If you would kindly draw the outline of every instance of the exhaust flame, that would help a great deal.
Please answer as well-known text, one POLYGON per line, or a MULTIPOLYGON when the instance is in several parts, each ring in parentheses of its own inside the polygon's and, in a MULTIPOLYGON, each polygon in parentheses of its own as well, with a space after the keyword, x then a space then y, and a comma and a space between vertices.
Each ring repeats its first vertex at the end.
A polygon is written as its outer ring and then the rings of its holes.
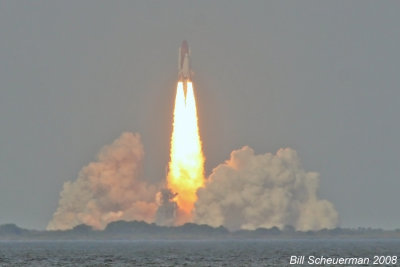
POLYGON ((173 193, 177 193, 175 200, 185 220, 190 220, 191 216, 191 212, 197 199, 196 190, 204 185, 204 157, 202 151, 201 142, 199 133, 196 107, 196 103, 193 90, 192 82, 189 81, 185 82, 180 81, 177 86, 177 90, 175 102, 173 128, 171 142, 171 146, 169 168, 169 172, 167 177, 168 187, 173 193), (186 87, 186 97, 184 91, 184 87, 186 87))

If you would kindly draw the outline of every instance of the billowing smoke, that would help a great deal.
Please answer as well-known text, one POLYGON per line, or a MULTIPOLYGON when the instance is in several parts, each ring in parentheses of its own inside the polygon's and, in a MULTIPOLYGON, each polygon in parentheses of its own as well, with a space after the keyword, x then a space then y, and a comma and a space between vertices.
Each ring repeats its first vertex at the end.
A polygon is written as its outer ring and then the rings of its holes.
MULTIPOLYGON (((296 151, 289 148, 279 150, 276 154, 255 155, 251 148, 244 147, 232 152, 229 160, 217 166, 207 180, 205 185, 196 192, 198 197, 193 212, 193 219, 195 223, 217 226, 222 225, 231 230, 264 228, 292 226, 298 230, 314 230, 337 227, 338 221, 338 214, 330 201, 318 199, 319 173, 305 171, 300 164, 296 151)), ((179 218, 182 217, 175 201, 176 195, 167 189, 160 190, 161 185, 149 185, 140 176, 143 156, 143 147, 138 134, 123 133, 116 141, 100 150, 96 162, 90 163, 81 170, 76 181, 64 183, 57 209, 48 225, 47 230, 68 229, 83 223, 102 230, 109 222, 119 220, 142 220, 168 226, 180 224, 179 218)))
POLYGON ((64 183, 63 189, 60 195, 59 205, 52 219, 48 225, 47 229, 51 230, 60 229, 68 229, 83 223, 92 226, 97 229, 103 229, 109 222, 117 220, 143 220, 149 222, 153 222, 155 218, 155 214, 158 207, 155 201, 155 196, 158 189, 154 186, 150 186, 140 179, 140 173, 144 151, 139 135, 126 132, 111 144, 101 149, 96 162, 92 162, 81 170, 76 181, 64 183))
POLYGON ((214 226, 223 225, 231 230, 244 229, 269 228, 276 226, 282 229, 286 226, 292 226, 298 230, 316 230, 324 228, 334 228, 338 222, 338 214, 333 206, 329 201, 319 199, 317 195, 319 184, 319 173, 304 171, 301 166, 296 151, 289 148, 281 149, 274 155, 269 153, 262 155, 255 155, 253 150, 249 147, 245 147, 232 152, 229 160, 215 168, 206 183, 205 187, 198 190, 198 199, 195 205, 194 216, 194 222, 214 226))

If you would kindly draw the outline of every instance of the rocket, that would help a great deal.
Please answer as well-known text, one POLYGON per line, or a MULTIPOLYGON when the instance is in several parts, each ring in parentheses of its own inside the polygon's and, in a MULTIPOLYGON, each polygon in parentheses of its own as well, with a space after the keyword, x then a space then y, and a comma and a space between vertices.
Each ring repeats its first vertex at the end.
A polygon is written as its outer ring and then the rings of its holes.
POLYGON ((181 45, 179 49, 178 60, 178 80, 184 82, 191 81, 191 77, 193 74, 191 70, 190 59, 190 50, 188 44, 186 40, 184 40, 181 45))

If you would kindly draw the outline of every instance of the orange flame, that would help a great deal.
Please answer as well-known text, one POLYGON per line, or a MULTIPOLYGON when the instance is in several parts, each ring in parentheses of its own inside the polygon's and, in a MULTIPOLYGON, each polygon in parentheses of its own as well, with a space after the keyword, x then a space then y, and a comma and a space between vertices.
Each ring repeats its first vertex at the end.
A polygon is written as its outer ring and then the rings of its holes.
POLYGON ((186 221, 190 220, 192 211, 194 204, 197 199, 196 192, 198 188, 203 186, 204 182, 204 157, 202 151, 202 147, 199 132, 196 105, 192 82, 184 82, 180 81, 177 86, 177 90, 175 102, 173 128, 171 142, 171 146, 169 168, 169 172, 167 177, 168 187, 172 192, 177 193, 175 200, 177 202, 179 209, 186 221), (184 90, 184 85, 186 85, 187 92, 185 97, 184 90))

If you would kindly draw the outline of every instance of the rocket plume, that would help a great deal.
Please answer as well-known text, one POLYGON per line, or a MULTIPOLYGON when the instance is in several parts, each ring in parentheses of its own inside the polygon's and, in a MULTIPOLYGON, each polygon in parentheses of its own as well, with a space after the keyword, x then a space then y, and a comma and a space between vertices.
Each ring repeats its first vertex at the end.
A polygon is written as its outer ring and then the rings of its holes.
POLYGON ((173 118, 173 125, 166 188, 164 182, 160 184, 149 184, 141 175, 141 169, 144 152, 139 134, 124 133, 111 144, 101 149, 96 160, 83 168, 75 181, 66 181, 60 194, 59 205, 47 227, 48 230, 68 229, 83 223, 98 229, 104 229, 108 223, 119 220, 142 220, 168 226, 191 222, 210 225, 216 227, 222 225, 231 230, 279 227, 283 229, 288 225, 300 231, 316 230, 336 227, 340 219, 333 203, 318 197, 319 173, 308 172, 303 169, 296 151, 288 148, 278 150, 276 154, 269 153, 256 155, 253 149, 246 146, 232 152, 229 159, 215 168, 206 180, 204 176, 204 158, 199 131, 195 96, 191 79, 193 74, 190 68, 190 50, 187 42, 183 41, 178 53, 178 80, 173 118))
POLYGON ((190 220, 192 210, 197 199, 196 191, 204 185, 204 157, 202 151, 202 147, 199 132, 196 105, 192 82, 188 81, 179 81, 177 86, 174 113, 170 155, 169 170, 167 177, 167 186, 172 192, 177 194, 174 199, 177 204, 182 217, 178 223, 190 220), (185 97, 184 87, 186 87, 187 91, 185 97))

